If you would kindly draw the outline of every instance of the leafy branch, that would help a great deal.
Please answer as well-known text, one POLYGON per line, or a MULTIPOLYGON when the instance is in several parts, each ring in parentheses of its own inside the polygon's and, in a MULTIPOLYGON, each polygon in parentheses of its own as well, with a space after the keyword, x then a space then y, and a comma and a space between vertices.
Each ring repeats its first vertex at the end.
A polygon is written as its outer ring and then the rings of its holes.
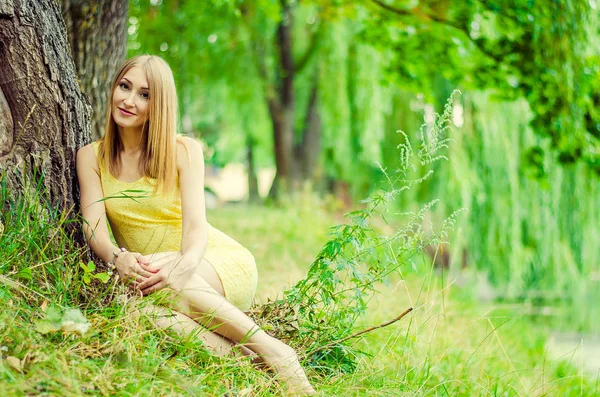
POLYGON ((330 232, 331 238, 323 247, 309 268, 307 277, 285 292, 285 298, 254 309, 254 316, 261 325, 294 345, 301 351, 307 351, 306 358, 323 369, 334 368, 351 371, 355 368, 355 354, 347 341, 398 321, 406 315, 412 308, 392 321, 357 332, 352 331, 358 319, 366 313, 369 302, 376 292, 376 283, 387 280, 390 275, 411 264, 414 256, 422 254, 423 250, 429 245, 442 243, 453 228, 460 210, 454 212, 444 221, 440 230, 432 234, 426 233, 424 227, 426 215, 438 201, 433 200, 423 205, 416 211, 408 211, 396 215, 405 220, 403 226, 395 226, 387 222, 387 216, 393 203, 400 195, 429 178, 433 173, 432 165, 441 160, 449 160, 443 151, 448 149, 451 139, 446 136, 452 129, 452 111, 455 98, 460 93, 456 90, 449 99, 443 113, 435 116, 435 121, 422 127, 419 134, 420 144, 417 151, 413 148, 406 134, 400 131, 406 141, 399 145, 400 167, 391 175, 384 167, 379 165, 387 185, 361 202, 364 208, 347 213, 345 217, 349 222, 332 227, 330 232), (388 229, 392 227, 394 232, 382 233, 375 219, 382 219, 388 229), (415 173, 422 174, 414 178, 415 173))

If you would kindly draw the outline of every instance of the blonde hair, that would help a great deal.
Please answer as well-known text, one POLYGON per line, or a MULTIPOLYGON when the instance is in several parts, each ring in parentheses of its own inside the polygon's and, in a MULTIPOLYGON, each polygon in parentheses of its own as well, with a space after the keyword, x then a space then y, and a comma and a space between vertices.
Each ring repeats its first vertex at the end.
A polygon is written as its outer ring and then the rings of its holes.
POLYGON ((145 73, 148 81, 149 97, 149 106, 148 115, 143 125, 140 140, 145 141, 139 161, 139 171, 146 177, 157 179, 153 193, 172 194, 177 186, 177 143, 183 144, 187 152, 189 161, 189 151, 182 136, 177 135, 177 125, 178 109, 176 89, 172 71, 167 63, 161 57, 150 55, 142 55, 128 59, 122 66, 116 74, 112 84, 107 109, 105 135, 99 142, 98 161, 113 175, 120 175, 121 165, 119 154, 124 148, 118 133, 118 128, 112 113, 112 98, 114 91, 125 74, 133 67, 140 67, 145 73))

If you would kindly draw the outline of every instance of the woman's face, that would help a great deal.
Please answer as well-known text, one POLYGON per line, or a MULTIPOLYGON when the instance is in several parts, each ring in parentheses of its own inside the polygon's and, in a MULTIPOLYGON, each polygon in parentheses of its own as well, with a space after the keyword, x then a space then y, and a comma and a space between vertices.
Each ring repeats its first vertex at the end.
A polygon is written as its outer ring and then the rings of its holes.
POLYGON ((112 95, 112 115, 117 125, 124 128, 141 128, 148 115, 149 103, 149 92, 147 79, 144 71, 138 67, 131 67, 125 74, 119 82, 112 95))

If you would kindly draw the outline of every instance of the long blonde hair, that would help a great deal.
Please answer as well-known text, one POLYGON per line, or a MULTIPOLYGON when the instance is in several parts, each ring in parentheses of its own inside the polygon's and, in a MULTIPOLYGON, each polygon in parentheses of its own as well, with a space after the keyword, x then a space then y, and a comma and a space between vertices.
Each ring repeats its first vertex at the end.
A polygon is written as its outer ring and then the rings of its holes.
POLYGON ((118 133, 118 129, 112 113, 112 98, 114 91, 125 74, 133 67, 140 67, 145 73, 148 81, 149 97, 149 106, 148 115, 143 125, 141 140, 145 141, 139 161, 139 171, 146 177, 157 179, 153 193, 168 194, 174 193, 177 183, 177 165, 176 146, 178 142, 183 144, 189 156, 189 151, 182 137, 177 135, 177 125, 178 109, 176 89, 172 71, 167 63, 161 57, 150 55, 142 55, 128 59, 122 66, 116 74, 112 84, 107 109, 105 135, 99 142, 98 161, 114 176, 120 174, 121 166, 119 154, 124 148, 118 133))

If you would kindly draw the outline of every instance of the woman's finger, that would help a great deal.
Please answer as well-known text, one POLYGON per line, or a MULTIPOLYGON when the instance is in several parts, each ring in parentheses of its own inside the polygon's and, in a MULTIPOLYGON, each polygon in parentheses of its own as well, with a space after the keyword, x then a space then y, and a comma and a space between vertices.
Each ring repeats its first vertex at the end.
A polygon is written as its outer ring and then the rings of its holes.
POLYGON ((143 290, 159 283, 163 281, 161 275, 157 274, 155 274, 145 280, 141 283, 139 285, 139 289, 143 290))
POLYGON ((161 282, 141 290, 142 294, 145 296, 155 292, 163 288, 165 283, 161 282))
POLYGON ((142 254, 135 252, 131 254, 136 258, 136 259, 139 264, 139 262, 143 263, 148 264, 149 262, 142 254))
POLYGON ((161 269, 159 268, 155 268, 154 265, 147 265, 143 263, 139 263, 140 268, 149 273, 153 274, 159 271, 161 269))
POLYGON ((154 275, 155 274, 151 272, 145 269, 144 270, 144 265, 140 264, 137 264, 133 269, 138 276, 143 276, 144 279, 148 278, 154 275))

